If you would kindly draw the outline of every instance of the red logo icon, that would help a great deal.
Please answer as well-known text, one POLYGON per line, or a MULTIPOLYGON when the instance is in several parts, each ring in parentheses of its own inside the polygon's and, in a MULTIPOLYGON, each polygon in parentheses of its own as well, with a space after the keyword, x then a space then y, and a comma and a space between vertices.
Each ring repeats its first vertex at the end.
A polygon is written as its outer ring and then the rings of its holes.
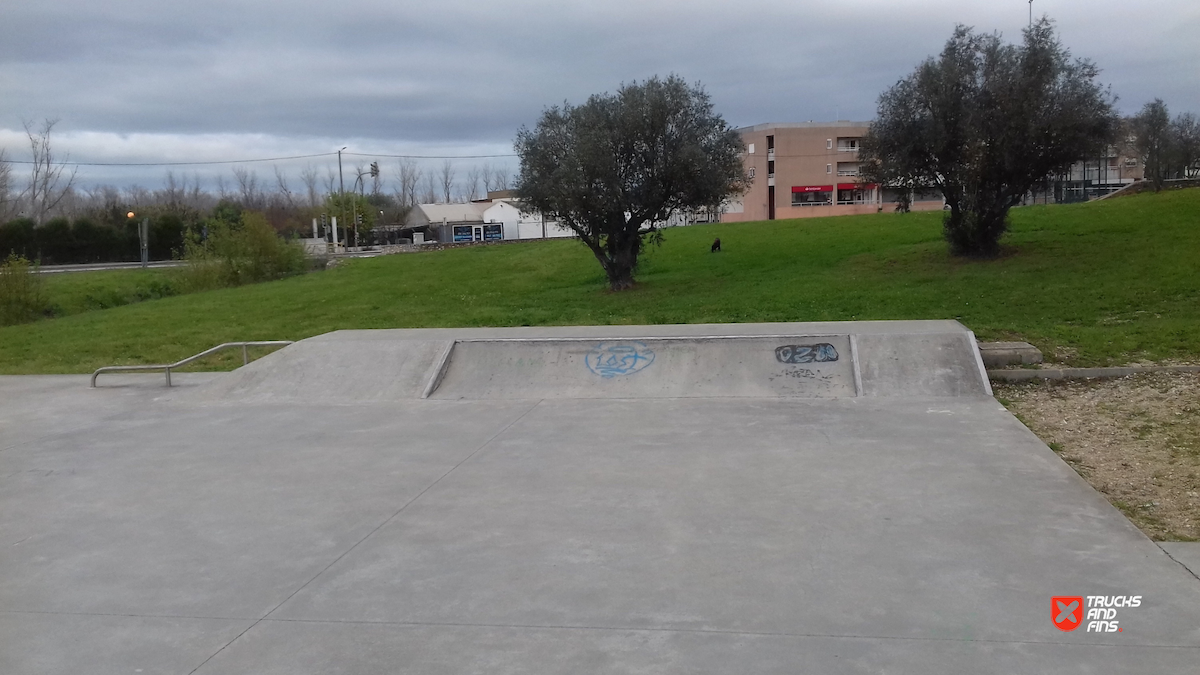
POLYGON ((1053 597, 1051 618, 1056 628, 1066 632, 1072 631, 1079 627, 1082 621, 1084 608, 1083 597, 1078 596, 1070 597, 1053 597))

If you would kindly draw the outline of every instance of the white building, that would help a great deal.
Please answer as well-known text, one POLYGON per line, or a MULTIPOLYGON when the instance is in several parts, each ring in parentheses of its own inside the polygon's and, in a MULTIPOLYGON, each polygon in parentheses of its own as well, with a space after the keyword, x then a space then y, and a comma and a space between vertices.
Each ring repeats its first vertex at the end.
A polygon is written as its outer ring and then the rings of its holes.
POLYGON ((483 212, 483 220, 485 224, 501 224, 504 240, 556 238, 571 237, 575 236, 574 232, 556 221, 547 219, 539 212, 523 209, 520 203, 510 199, 494 200, 483 212))
POLYGON ((503 197, 483 201, 453 204, 421 204, 412 209, 405 224, 406 229, 427 229, 438 241, 450 243, 572 237, 574 232, 555 221, 545 218, 539 213, 522 209, 520 203, 509 197, 503 197))
MULTIPOLYGON (((533 210, 527 209, 511 195, 511 191, 489 193, 489 199, 468 203, 446 204, 422 204, 413 208, 405 224, 405 229, 427 229, 439 242, 456 243, 576 237, 575 231, 533 210)), ((660 228, 684 226, 706 221, 700 213, 678 212, 665 221, 656 221, 653 225, 660 228)))

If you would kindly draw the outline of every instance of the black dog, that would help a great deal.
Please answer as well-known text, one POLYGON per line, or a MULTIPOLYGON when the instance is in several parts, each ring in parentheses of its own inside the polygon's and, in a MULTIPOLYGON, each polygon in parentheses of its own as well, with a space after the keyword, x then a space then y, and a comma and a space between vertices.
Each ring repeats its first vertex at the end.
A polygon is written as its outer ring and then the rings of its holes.
POLYGON ((711 248, 711 252, 721 252, 721 240, 718 238, 716 238, 713 243, 711 248))

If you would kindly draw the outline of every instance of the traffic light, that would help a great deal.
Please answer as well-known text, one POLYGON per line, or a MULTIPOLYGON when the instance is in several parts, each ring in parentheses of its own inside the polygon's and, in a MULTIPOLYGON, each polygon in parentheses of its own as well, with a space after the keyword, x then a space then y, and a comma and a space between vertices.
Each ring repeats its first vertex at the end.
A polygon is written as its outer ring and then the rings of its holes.
POLYGON ((370 165, 370 175, 373 177, 378 177, 380 172, 379 171, 379 167, 378 162, 372 162, 370 165))
POLYGON ((355 221, 356 225, 361 226, 363 223, 363 216, 361 213, 355 215, 355 221))
POLYGON ((323 212, 320 216, 320 223, 323 229, 324 228, 328 227, 328 215, 323 212))

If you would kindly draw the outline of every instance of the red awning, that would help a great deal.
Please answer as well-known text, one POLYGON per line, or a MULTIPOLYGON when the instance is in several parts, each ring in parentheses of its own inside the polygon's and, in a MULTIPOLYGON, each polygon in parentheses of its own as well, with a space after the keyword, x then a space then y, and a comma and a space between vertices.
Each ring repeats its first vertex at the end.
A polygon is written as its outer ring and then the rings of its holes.
POLYGON ((875 189, 879 186, 874 183, 863 184, 851 183, 847 183, 843 184, 838 184, 836 189, 843 190, 849 190, 858 189, 871 190, 875 189))
POLYGON ((832 192, 834 188, 832 185, 826 185, 822 186, 792 186, 792 192, 795 193, 826 192, 832 192))

